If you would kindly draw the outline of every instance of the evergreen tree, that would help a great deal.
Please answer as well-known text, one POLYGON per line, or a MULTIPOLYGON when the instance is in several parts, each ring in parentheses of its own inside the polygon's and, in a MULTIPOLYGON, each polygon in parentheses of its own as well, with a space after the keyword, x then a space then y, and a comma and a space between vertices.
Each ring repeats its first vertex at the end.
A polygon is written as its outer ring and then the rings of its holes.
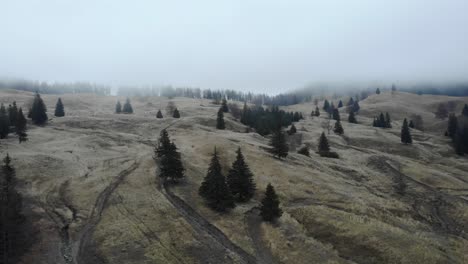
POLYGON ((376 94, 380 94, 381 92, 379 88, 376 89, 376 94))
POLYGON ((349 123, 357 123, 357 120, 356 120, 354 111, 350 111, 349 113, 348 120, 349 123))
POLYGON ((442 103, 441 102, 438 106, 437 110, 436 110, 435 114, 437 118, 444 119, 448 117, 448 111, 446 105, 442 103))
POLYGON ((327 100, 325 100, 324 103, 323 110, 327 112, 329 111, 330 105, 329 101, 327 100))
POLYGON ((294 124, 292 124, 290 129, 289 132, 290 135, 295 134, 297 131, 296 126, 295 128, 294 124))
POLYGON ((401 142, 405 144, 412 144, 412 139, 408 125, 407 119, 405 117, 403 124, 401 132, 401 142))
POLYGON ((463 116, 467 116, 468 118, 468 105, 466 104, 465 103, 463 110, 462 109, 462 114, 463 116))
POLYGON ((280 126, 274 133, 271 138, 270 143, 271 148, 270 151, 272 154, 280 159, 287 156, 288 154, 288 146, 287 144, 285 135, 280 126))
POLYGON ((173 112, 173 118, 180 118, 180 114, 177 108, 175 108, 173 112))
POLYGON ((218 111, 217 118, 216 128, 222 130, 226 129, 225 128, 224 116, 222 108, 221 107, 218 111))
POLYGON ((26 128, 27 121, 23 114, 23 112, 21 108, 19 108, 19 109, 16 122, 16 132, 19 138, 19 143, 26 141, 27 141, 27 137, 26 128))
POLYGON ((221 110, 225 113, 229 112, 229 109, 227 105, 227 100, 225 99, 222 100, 221 110))
POLYGON ((329 145, 328 140, 324 132, 323 131, 319 139, 318 149, 319 153, 324 152, 329 152, 330 150, 330 149, 329 145))
POLYGON ((391 125, 391 121, 390 116, 388 112, 386 112, 385 119, 385 126, 386 128, 390 128, 392 127, 391 125))
POLYGON ((354 100, 351 96, 347 104, 347 106, 352 107, 354 104, 354 100))
POLYGON ((125 113, 131 114, 133 113, 133 109, 129 98, 127 98, 125 103, 122 109, 122 112, 125 113))
POLYGON ((3 139, 7 137, 10 131, 9 132, 10 122, 9 117, 3 103, 2 103, 0 107, 0 139, 3 139))
POLYGON ((333 109, 333 119, 339 121, 340 121, 340 114, 338 110, 339 109, 334 108, 336 109, 333 109))
POLYGON ((458 155, 461 155, 468 154, 468 125, 465 124, 462 128, 458 129, 458 130, 454 138, 454 144, 455 150, 458 155))
POLYGON ((409 125, 408 124, 409 128, 415 129, 413 128, 415 128, 413 120, 410 120, 409 125))
POLYGON ((320 111, 318 107, 319 106, 316 106, 315 115, 315 116, 319 117, 320 115, 320 111))
POLYGON ((235 207, 234 198, 231 193, 227 184, 225 178, 222 174, 221 164, 220 164, 216 149, 215 149, 208 171, 199 189, 199 195, 202 196, 210 208, 217 211, 222 212, 228 211, 230 209, 235 207))
POLYGON ((255 192, 256 186, 253 180, 253 175, 245 161, 244 157, 239 146, 237 151, 237 155, 236 159, 232 165, 227 177, 227 182, 230 190, 232 194, 238 202, 246 202, 252 198, 255 192))
POLYGON ((334 133, 339 134, 340 134, 340 135, 344 133, 344 130, 341 124, 340 120, 337 120, 334 127, 334 133))
POLYGON ((261 203, 260 214, 265 222, 266 221, 272 222, 274 221, 282 215, 282 211, 279 206, 280 202, 278 197, 272 185, 268 184, 266 189, 265 196, 262 200, 261 203))
POLYGON ((57 117, 61 117, 65 116, 64 107, 63 103, 62 102, 61 98, 58 98, 58 100, 56 104, 55 111, 55 116, 57 117))
POLYGON ((32 117, 32 107, 30 107, 28 111, 27 117, 31 119, 32 117))
POLYGON ((36 92, 35 98, 34 99, 31 113, 31 117, 34 124, 39 125, 41 125, 45 123, 48 119, 48 117, 46 113, 46 107, 39 93, 36 92))
POLYGON ((122 109, 120 101, 119 100, 116 104, 115 114, 116 113, 118 114, 122 112, 122 109))
POLYGON ((169 178, 174 182, 184 177, 184 170, 185 170, 181 161, 181 156, 177 149, 176 145, 171 141, 167 132, 164 128, 160 133, 160 137, 158 141, 158 145, 155 150, 155 159, 159 161, 159 176, 166 182, 169 178))
POLYGON ((338 104, 338 108, 342 108, 343 107, 343 103, 341 99, 338 104))
POLYGON ((156 115, 157 118, 159 119, 163 118, 163 116, 161 110, 158 110, 157 114, 156 115))
POLYGON ((22 213, 22 198, 20 194, 16 189, 16 182, 15 171, 11 164, 11 160, 8 153, 4 160, 4 164, 0 171, 0 243, 1 247, 0 262, 3 263, 16 263, 19 257, 24 249, 25 239, 22 235, 22 227, 25 218, 22 213))
POLYGON ((352 111, 357 112, 359 112, 360 108, 359 102, 356 100, 353 105, 352 110, 352 111))
POLYGON ((159 136, 158 144, 155 150, 155 157, 159 158, 169 153, 171 146, 170 147, 171 143, 167 130, 166 132, 166 129, 163 129, 160 133, 160 138, 159 136))
POLYGON ((449 137, 454 138, 457 132, 458 126, 458 120, 455 114, 453 113, 452 112, 449 116, 448 123, 447 133, 449 137))
POLYGON ((18 113, 18 109, 16 103, 16 101, 14 101, 12 106, 10 105, 8 109, 9 120, 9 124, 12 126, 16 126, 17 117, 18 113))
POLYGON ((298 150, 298 154, 304 155, 310 157, 310 155, 309 148, 306 146, 303 147, 298 150))

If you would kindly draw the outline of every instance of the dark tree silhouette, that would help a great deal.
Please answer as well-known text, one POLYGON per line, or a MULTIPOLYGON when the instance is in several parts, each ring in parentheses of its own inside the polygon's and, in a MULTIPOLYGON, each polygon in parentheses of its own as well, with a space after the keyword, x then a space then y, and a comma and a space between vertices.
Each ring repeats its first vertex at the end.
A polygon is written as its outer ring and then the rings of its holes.
POLYGON ((180 114, 178 109, 176 107, 173 112, 173 118, 180 118, 180 114))
POLYGON ((39 125, 41 125, 45 123, 48 119, 46 112, 47 110, 45 105, 39 93, 36 93, 35 96, 33 103, 31 114, 31 118, 34 124, 39 125))
POLYGON ((272 222, 274 221, 282 215, 282 211, 279 206, 280 202, 278 197, 272 185, 268 183, 265 193, 265 195, 261 202, 260 214, 265 222, 266 221, 272 222))
POLYGON ((4 105, 3 106, 3 102, 0 107, 0 139, 3 139, 7 137, 10 131, 9 129, 10 125, 10 120, 4 105))
POLYGON ((237 155, 236 159, 232 165, 232 167, 229 171, 227 178, 227 182, 230 190, 233 195, 238 202, 246 202, 252 198, 255 192, 256 186, 253 179, 253 175, 245 161, 245 159, 239 146, 237 151, 237 155))
POLYGON ((176 145, 170 140, 168 133, 164 128, 160 133, 160 137, 158 141, 158 144, 155 149, 155 160, 159 162, 159 175, 165 182, 169 179, 175 182, 184 177, 184 172, 185 170, 181 161, 181 156, 177 149, 176 145))
POLYGON ((414 120, 410 120, 409 125, 408 124, 409 128, 410 128, 414 129, 415 127, 413 121, 414 120))
POLYGON ((295 134, 297 131, 296 126, 295 128, 294 124, 292 124, 290 129, 288 133, 291 135, 295 134))
POLYGON ((288 154, 288 146, 286 141, 286 137, 284 133, 281 128, 280 126, 274 133, 271 138, 270 143, 271 148, 270 151, 274 156, 280 159, 286 157, 288 154))
POLYGON ((354 111, 350 111, 349 113, 348 120, 349 123, 357 123, 357 120, 356 120, 354 111))
POLYGON ((462 114, 463 116, 467 116, 468 118, 468 105, 466 104, 465 103, 463 110, 462 109, 462 114))
POLYGON ((161 110, 158 110, 157 115, 156 113, 156 117, 160 119, 164 117, 163 116, 161 110))
POLYGON ((381 92, 379 88, 376 89, 376 94, 380 94, 381 92))
POLYGON ((227 101, 226 99, 222 99, 222 103, 221 108, 224 113, 230 112, 229 111, 229 107, 228 109, 227 101))
POLYGON ((403 125, 401 131, 401 142, 405 144, 412 144, 412 139, 409 128, 408 123, 406 117, 403 122, 403 125))
POLYGON ((115 113, 121 113, 122 111, 122 109, 120 101, 119 100, 116 104, 115 113))
POLYGON ((438 106, 437 111, 436 109, 435 115, 437 118, 444 119, 448 117, 448 113, 447 106, 445 104, 441 103, 438 106))
POLYGON ((455 114, 453 113, 452 112, 449 116, 448 122, 447 135, 453 139, 455 136, 457 132, 458 126, 458 120, 455 114))
POLYGON ((310 155, 309 148, 306 146, 303 147, 298 150, 298 154, 304 155, 310 157, 310 155))
POLYGON ((57 117, 61 117, 65 116, 64 107, 63 103, 62 102, 61 98, 58 98, 58 100, 56 104, 55 111, 54 115, 57 117))
POLYGON ((218 111, 217 116, 216 128, 222 130, 226 129, 225 128, 224 116, 222 108, 221 107, 218 111))
POLYGON ((19 109, 16 122, 16 132, 19 138, 19 143, 26 141, 27 141, 27 136, 26 129, 27 131, 26 124, 27 126, 27 121, 23 114, 22 108, 19 108, 19 109))
POLYGON ((133 109, 129 98, 127 98, 125 103, 122 109, 123 114, 124 113, 131 114, 133 113, 133 109))
POLYGON ((330 149, 329 145, 328 140, 324 132, 323 131, 319 139, 318 149, 319 153, 324 152, 329 152, 330 150, 330 149))
POLYGON ((318 107, 319 106, 316 106, 315 115, 315 116, 319 117, 320 115, 320 111, 318 107))
POLYGON ((330 107, 330 104, 328 100, 326 100, 324 101, 323 110, 327 112, 328 112, 330 107))
POLYGON ((333 112, 332 117, 334 120, 340 121, 340 115, 339 110, 335 108, 334 110, 333 108, 333 112))
POLYGON ((14 101, 12 106, 10 105, 8 109, 9 121, 10 125, 16 127, 17 117, 18 113, 18 109, 16 103, 16 101, 14 101))
POLYGON ((337 120, 334 126, 334 133, 339 134, 340 134, 340 135, 344 133, 344 130, 341 124, 340 120, 337 120))
POLYGON ((338 108, 342 108, 343 107, 343 103, 341 99, 338 104, 338 108))
POLYGON ((216 211, 223 212, 227 211, 235 207, 234 198, 231 193, 227 184, 225 178, 222 174, 221 164, 220 164, 216 149, 215 149, 208 171, 199 189, 199 195, 203 197, 209 207, 216 211))

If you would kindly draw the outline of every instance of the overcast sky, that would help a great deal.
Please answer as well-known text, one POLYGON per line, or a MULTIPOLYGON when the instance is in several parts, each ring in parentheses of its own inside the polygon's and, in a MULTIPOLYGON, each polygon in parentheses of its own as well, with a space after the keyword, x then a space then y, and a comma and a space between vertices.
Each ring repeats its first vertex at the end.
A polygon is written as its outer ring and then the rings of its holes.
POLYGON ((195 1, 169 0, 162 1, 150 0, 0 0, 0 76, 52 81, 87 81, 112 84, 148 84, 184 86, 219 89, 254 90, 258 92, 276 92, 301 87, 311 82, 324 81, 384 81, 399 82, 412 80, 441 81, 447 80, 456 81, 468 79, 468 0, 325 0, 321 1, 232 0, 195 1))

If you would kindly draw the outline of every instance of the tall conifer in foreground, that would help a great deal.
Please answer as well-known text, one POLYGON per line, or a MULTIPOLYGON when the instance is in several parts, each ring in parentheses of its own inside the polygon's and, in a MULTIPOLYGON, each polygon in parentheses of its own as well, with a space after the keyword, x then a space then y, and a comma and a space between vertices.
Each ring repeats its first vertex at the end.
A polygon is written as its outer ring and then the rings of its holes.
POLYGON ((57 117, 61 117, 65 116, 64 107, 63 103, 62 102, 61 98, 58 98, 58 100, 56 104, 55 111, 54 115, 57 117))
POLYGON ((403 122, 403 124, 401 132, 401 142, 405 144, 412 144, 412 139, 409 128, 408 123, 406 117, 403 122))
POLYGON ((225 178, 222 174, 221 165, 215 148, 213 156, 206 175, 199 189, 199 195, 203 197, 209 207, 216 211, 223 212, 227 211, 235 207, 234 198, 231 193, 227 184, 225 178))
POLYGON ((159 176, 166 182, 169 178, 174 182, 184 177, 184 172, 185 170, 181 161, 181 156, 177 149, 176 145, 170 140, 168 133, 164 128, 160 133, 160 137, 158 141, 158 144, 155 150, 155 158, 159 163, 159 176))
POLYGON ((222 108, 221 107, 218 111, 217 115, 217 119, 216 128, 222 130, 226 129, 225 128, 224 116, 222 108))
POLYGON ((278 197, 272 185, 268 183, 266 190, 265 195, 261 202, 260 214, 265 222, 266 221, 272 222, 274 221, 282 215, 282 211, 279 206, 280 202, 278 197))
POLYGON ((246 202, 252 198, 255 192, 256 186, 253 180, 253 175, 250 169, 246 163, 240 147, 238 147, 236 159, 232 165, 227 177, 227 181, 229 188, 235 199, 239 202, 246 202))
POLYGON ((31 111, 31 116, 33 123, 37 125, 41 125, 45 123, 48 119, 46 112, 47 110, 45 105, 39 93, 36 92, 31 111))

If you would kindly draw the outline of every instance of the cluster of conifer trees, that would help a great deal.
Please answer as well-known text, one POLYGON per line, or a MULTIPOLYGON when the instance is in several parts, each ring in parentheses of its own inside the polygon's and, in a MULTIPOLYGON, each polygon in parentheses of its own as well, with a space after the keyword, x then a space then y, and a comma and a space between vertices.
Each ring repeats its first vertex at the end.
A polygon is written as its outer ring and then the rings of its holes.
POLYGON ((303 119, 302 113, 296 112, 286 112, 280 109, 276 106, 274 106, 265 110, 262 106, 254 107, 249 107, 245 103, 241 118, 241 123, 250 127, 254 128, 256 132, 263 136, 273 133, 277 132, 278 128, 278 121, 282 127, 287 127, 293 123, 303 119))
POLYGON ((25 234, 22 230, 26 219, 22 213, 22 198, 20 194, 16 189, 17 181, 15 173, 15 170, 11 164, 11 157, 7 154, 3 161, 3 164, 0 170, 0 263, 16 263, 24 248, 26 243, 25 238, 25 234))
POLYGON ((374 117, 373 124, 374 127, 386 128, 390 128, 392 127, 391 122, 390 116, 388 112, 385 113, 387 114, 379 113, 381 114, 377 117, 374 117))
POLYGON ((27 140, 27 135, 26 131, 27 127, 27 121, 24 115, 21 106, 18 110, 18 108, 15 101, 13 104, 8 106, 7 110, 3 104, 1 104, 0 109, 0 139, 7 138, 9 133, 13 132, 17 134, 19 139, 20 143, 27 140))
POLYGON ((461 115, 457 117, 454 113, 450 113, 448 121, 448 126, 445 135, 451 138, 456 152, 459 156, 460 155, 468 154, 468 105, 465 104, 463 109, 461 115))
POLYGON ((131 114, 133 113, 133 108, 132 106, 129 98, 127 98, 125 103, 122 108, 120 101, 117 102, 115 110, 115 113, 120 114, 120 113, 131 114))

